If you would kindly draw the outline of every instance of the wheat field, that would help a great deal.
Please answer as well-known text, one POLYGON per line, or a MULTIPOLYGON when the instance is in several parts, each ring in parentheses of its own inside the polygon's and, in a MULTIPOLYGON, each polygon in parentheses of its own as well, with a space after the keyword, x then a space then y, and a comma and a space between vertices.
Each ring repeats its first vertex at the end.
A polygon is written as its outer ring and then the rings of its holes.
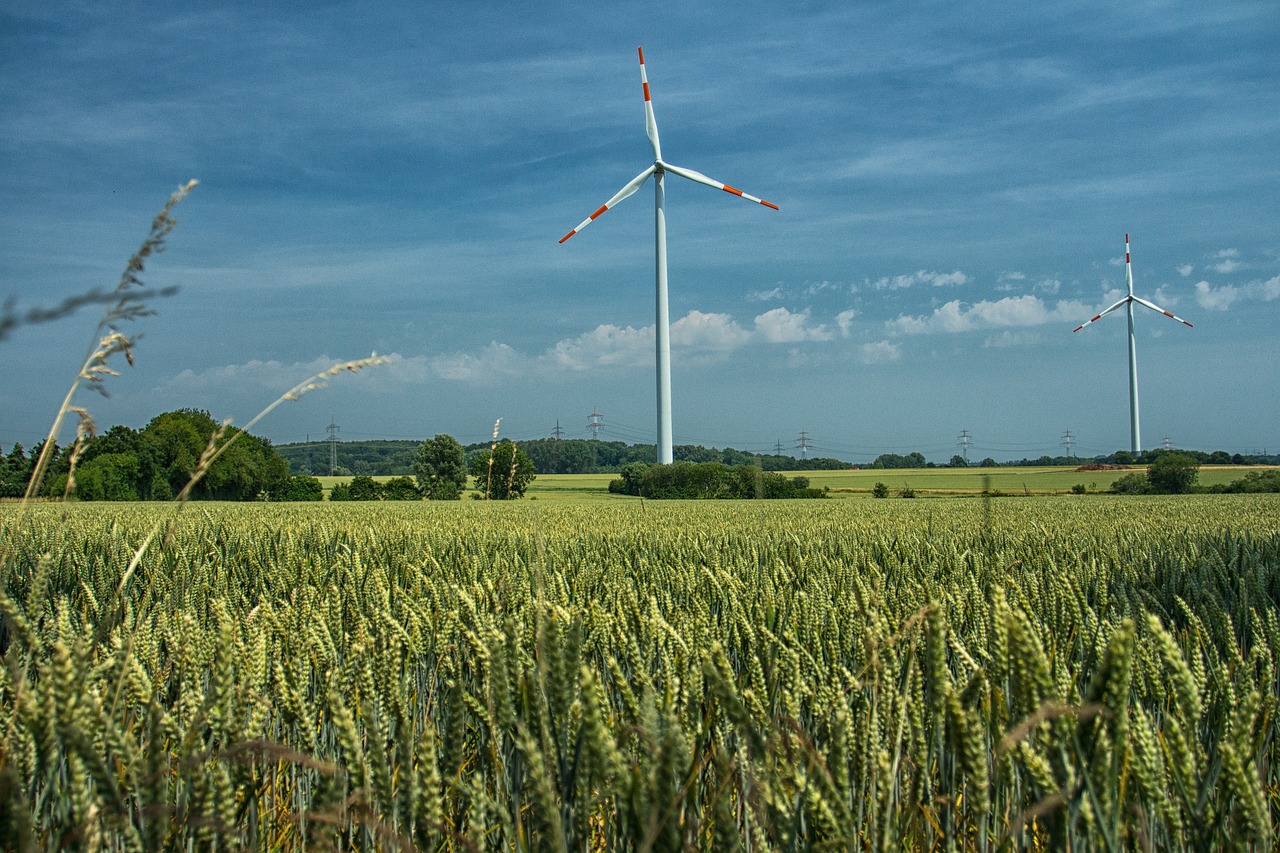
POLYGON ((1280 813, 1277 664, 1280 660, 1280 501, 1274 495, 1157 498, 742 503, 253 505, 49 505, 0 507, 4 565, 0 690, 0 835, 11 849, 840 850, 1270 849, 1280 813))

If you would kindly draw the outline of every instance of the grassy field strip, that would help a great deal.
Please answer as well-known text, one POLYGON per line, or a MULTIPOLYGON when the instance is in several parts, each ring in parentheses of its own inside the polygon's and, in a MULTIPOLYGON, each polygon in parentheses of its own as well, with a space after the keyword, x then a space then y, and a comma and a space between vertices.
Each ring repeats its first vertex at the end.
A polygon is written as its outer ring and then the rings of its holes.
MULTIPOLYGON (((867 498, 876 482, 885 482, 894 498, 904 486, 915 490, 920 497, 941 494, 978 494, 987 488, 1005 495, 1068 493, 1074 485, 1083 484, 1090 493, 1106 492, 1114 481, 1140 468, 1118 471, 1079 471, 1057 467, 874 469, 798 472, 785 475, 808 477, 812 486, 831 489, 832 498, 867 498)), ((607 490, 615 474, 541 474, 529 485, 526 497, 549 501, 623 501, 636 499, 610 495, 607 490)), ((1201 466, 1198 483, 1207 486, 1241 479, 1249 471, 1267 469, 1235 466, 1201 466)), ((350 477, 318 477, 326 491, 338 482, 349 482, 350 477)), ((374 477, 383 483, 391 477, 374 477)))

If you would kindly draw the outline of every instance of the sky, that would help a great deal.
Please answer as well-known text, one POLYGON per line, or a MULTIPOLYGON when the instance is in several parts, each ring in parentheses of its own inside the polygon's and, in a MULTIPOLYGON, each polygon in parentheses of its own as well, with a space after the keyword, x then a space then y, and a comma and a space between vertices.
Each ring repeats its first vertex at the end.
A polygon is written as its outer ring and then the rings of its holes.
MULTIPOLYGON (((585 437, 593 410, 603 415, 600 438, 653 443, 655 434, 653 181, 564 244, 556 241, 654 160, 646 134, 636 46, 643 46, 664 159, 778 204, 776 212, 669 174, 666 183, 675 443, 794 453, 803 436, 810 454, 866 463, 881 453, 921 452, 939 463, 966 449, 970 459, 1106 454, 1129 446, 1127 326, 1121 310, 1073 335, 1072 329, 1124 295, 1124 234, 1130 234, 1135 293, 1195 324, 1192 329, 1141 307, 1135 317, 1143 445, 1249 452, 1280 449, 1280 135, 1280 7, 1272 0, 1104 3, 727 2, 626 4, 474 2, 8 2, 0 9, 0 297, 18 314, 115 283, 166 198, 189 178, 201 182, 174 212, 180 224, 142 276, 150 287, 180 289, 121 330, 137 336, 133 366, 76 399, 99 423, 141 427, 162 411, 191 406, 242 425, 291 387, 334 363, 380 353, 394 362, 342 377, 272 411, 252 431, 277 443, 324 439, 333 423, 341 440, 422 439, 448 432, 466 443, 488 440, 497 419, 506 438, 585 437)), ((92 341, 99 308, 17 329, 0 343, 9 368, 0 384, 0 446, 43 438, 92 341)))

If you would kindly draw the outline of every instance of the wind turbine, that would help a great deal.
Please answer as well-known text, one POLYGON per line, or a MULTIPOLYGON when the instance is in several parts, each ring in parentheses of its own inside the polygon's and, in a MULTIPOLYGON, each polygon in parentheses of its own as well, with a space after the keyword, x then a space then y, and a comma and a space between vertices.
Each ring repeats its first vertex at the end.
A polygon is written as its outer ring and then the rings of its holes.
POLYGON ((1128 292, 1126 296, 1072 331, 1077 332, 1122 306, 1126 306, 1128 321, 1128 336, 1131 448, 1133 453, 1139 453, 1141 449, 1139 418, 1139 408, 1133 304, 1137 303, 1186 325, 1191 328, 1192 324, 1134 294, 1129 245, 1129 236, 1126 232, 1125 239, 1126 250, 1125 256, 1127 288, 1128 292))
POLYGON ((642 46, 638 50, 643 91, 647 135, 653 148, 654 162, 576 227, 559 240, 562 244, 611 208, 637 191, 649 177, 655 176, 656 300, 657 446, 658 463, 669 464, 673 461, 671 406, 669 319, 664 177, 667 172, 727 192, 776 210, 778 206, 710 178, 696 171, 672 165, 663 160, 644 62, 643 51, 642 46))

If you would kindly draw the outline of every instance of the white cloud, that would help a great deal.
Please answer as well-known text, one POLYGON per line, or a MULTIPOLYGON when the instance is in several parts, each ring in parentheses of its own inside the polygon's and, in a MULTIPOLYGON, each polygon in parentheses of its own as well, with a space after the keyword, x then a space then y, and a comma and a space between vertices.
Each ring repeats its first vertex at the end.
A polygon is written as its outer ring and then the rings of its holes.
POLYGON ((783 298, 783 291, 780 286, 766 291, 753 291, 747 294, 748 300, 755 301, 773 301, 783 298))
POLYGON ((826 291, 832 291, 841 289, 841 285, 826 280, 809 285, 804 292, 806 296, 814 296, 826 291))
POLYGON ((1044 293, 1052 295, 1056 294, 1060 291, 1061 284, 1060 280, 1054 279, 1044 279, 1035 284, 1033 289, 1038 292, 1044 293))
POLYGON ((477 355, 462 353, 436 356, 427 360, 427 364, 432 374, 441 379, 486 384, 494 382, 502 378, 519 375, 527 370, 527 359, 508 345, 493 341, 477 355))
POLYGON ((928 284, 936 287, 965 285, 969 280, 969 276, 958 270, 947 273, 941 273, 933 271, 919 270, 913 273, 888 277, 883 277, 875 281, 872 286, 877 290, 892 289, 903 289, 922 284, 928 284))
POLYGON ((1188 277, 1194 270, 1194 266, 1190 264, 1184 264, 1177 267, 1177 271, 1181 277, 1188 277))
POLYGON ((862 344, 859 353, 859 360, 864 364, 877 364, 897 361, 901 355, 900 346, 887 340, 882 340, 878 342, 862 344))
POLYGON ((1215 256, 1220 260, 1216 263, 1211 265, 1210 268, 1220 273, 1227 274, 1235 271, 1241 268, 1242 264, 1239 260, 1239 250, 1235 248, 1229 248, 1218 251, 1215 256))
POLYGON ((1032 332, 1017 332, 1005 330, 996 335, 992 335, 986 338, 982 345, 983 348, 1007 348, 1020 347, 1035 343, 1040 340, 1039 334, 1032 332))
POLYGON ((1240 286, 1226 285, 1215 287, 1204 281, 1198 282, 1195 287, 1197 303, 1203 308, 1210 310, 1226 310, 1238 300, 1262 301, 1273 301, 1280 297, 1280 275, 1265 281, 1256 281, 1240 286))
MULTIPOLYGON (((727 314, 692 311, 671 324, 671 343, 673 348, 705 356, 722 357, 742 347, 757 343, 776 344, 831 340, 835 336, 825 324, 811 324, 809 312, 794 313, 782 306, 757 316, 751 329, 744 327, 727 314)), ((655 340, 654 326, 637 327, 603 324, 588 332, 558 342, 536 359, 540 368, 580 371, 601 367, 637 367, 653 364, 655 340)))
MULTIPOLYGON (((744 345, 752 334, 744 329, 727 314, 704 313, 694 310, 671 325, 671 341, 673 346, 680 346, 705 350, 732 350, 744 345)), ((784 311, 787 309, 779 308, 774 311, 784 311)))
POLYGON ((852 322, 858 313, 855 309, 848 309, 837 314, 835 320, 840 331, 841 337, 848 338, 851 333, 852 322))
POLYGON ((939 307, 932 314, 920 316, 901 316, 886 323, 889 330, 901 334, 920 334, 964 332, 988 328, 1037 326, 1052 322, 1072 322, 1089 315, 1090 308, 1082 303, 1071 301, 1060 301, 1051 307, 1035 295, 1010 296, 992 302, 986 300, 970 305, 955 299, 939 307))
POLYGON ((622 327, 612 324, 602 324, 594 329, 573 338, 563 339, 547 350, 539 360, 544 364, 566 370, 581 371, 592 367, 615 366, 633 366, 652 362, 654 343, 654 326, 648 326, 638 329, 631 326, 622 327))
POLYGON ((793 313, 784 308, 780 307, 755 317, 755 335, 770 343, 790 343, 806 341, 824 341, 831 340, 833 335, 825 325, 811 326, 809 322, 809 312, 793 313))

